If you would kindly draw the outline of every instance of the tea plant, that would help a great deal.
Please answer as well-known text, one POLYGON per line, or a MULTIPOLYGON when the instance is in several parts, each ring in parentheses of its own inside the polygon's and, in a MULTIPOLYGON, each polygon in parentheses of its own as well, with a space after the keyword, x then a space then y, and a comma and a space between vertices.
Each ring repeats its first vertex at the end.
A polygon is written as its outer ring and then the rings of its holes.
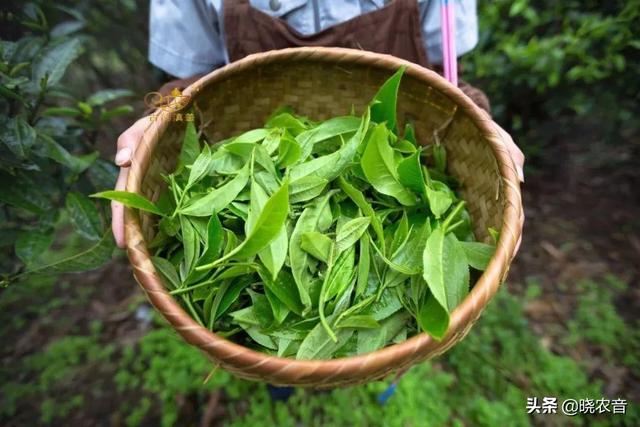
POLYGON ((85 39, 81 33, 82 24, 74 19, 72 11, 68 11, 66 21, 50 23, 42 10, 36 3, 28 3, 20 10, 7 9, 1 16, 2 24, 14 38, 0 41, 0 191, 0 245, 3 255, 0 267, 4 274, 0 280, 4 286, 29 274, 74 271, 93 268, 109 260, 113 247, 106 225, 108 221, 101 206, 88 198, 85 194, 113 186, 116 170, 110 163, 100 158, 96 148, 97 138, 103 127, 115 117, 133 111, 129 105, 112 106, 113 102, 132 94, 124 90, 101 90, 86 98, 77 95, 71 85, 65 85, 64 77, 67 70, 82 53, 85 39), (57 251, 47 251, 53 244, 57 251), (71 225, 74 235, 67 233, 71 225), (63 258, 53 252, 65 253, 63 258))

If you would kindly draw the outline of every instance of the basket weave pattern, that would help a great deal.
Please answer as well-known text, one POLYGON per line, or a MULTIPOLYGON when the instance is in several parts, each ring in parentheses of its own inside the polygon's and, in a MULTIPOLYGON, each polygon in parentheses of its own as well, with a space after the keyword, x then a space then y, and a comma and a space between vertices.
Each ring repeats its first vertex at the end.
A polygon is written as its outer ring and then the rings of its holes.
MULTIPOLYGON (((185 90, 205 126, 204 132, 210 141, 217 141, 263 125, 264 121, 278 106, 291 105, 297 113, 318 120, 349 113, 352 105, 361 112, 383 82, 402 65, 408 66, 400 88, 398 103, 398 118, 400 127, 408 120, 414 125, 417 137, 422 143, 442 142, 447 148, 449 173, 463 184, 462 197, 466 200, 478 240, 488 240, 487 227, 500 229, 500 237, 494 257, 463 303, 452 312, 448 335, 439 342, 422 333, 403 342, 362 356, 322 361, 306 361, 275 357, 246 348, 218 336, 195 322, 167 292, 152 264, 146 244, 154 235, 154 217, 127 209, 125 221, 128 254, 136 277, 149 299, 185 340, 199 348, 217 364, 243 378, 264 380, 277 385, 328 387, 358 384, 383 377, 389 373, 442 353, 464 337, 505 278, 521 231, 522 204, 517 176, 503 141, 509 136, 465 95, 434 72, 391 56, 341 48, 295 48, 253 55, 211 73, 185 90)), ((155 201, 166 188, 161 176, 172 171, 176 163, 184 129, 183 123, 172 121, 168 115, 161 115, 156 121, 151 122, 133 159, 127 186, 128 191, 140 193, 155 201)))

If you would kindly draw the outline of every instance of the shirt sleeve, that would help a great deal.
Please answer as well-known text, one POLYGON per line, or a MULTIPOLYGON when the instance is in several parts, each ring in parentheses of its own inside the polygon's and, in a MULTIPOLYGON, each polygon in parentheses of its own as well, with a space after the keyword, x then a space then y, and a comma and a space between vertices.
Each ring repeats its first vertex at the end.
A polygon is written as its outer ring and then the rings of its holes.
POLYGON ((216 10, 212 2, 207 0, 151 0, 149 28, 149 62, 171 75, 180 78, 185 78, 206 73, 226 63, 226 53, 224 41, 221 35, 220 24, 216 10))
MULTIPOLYGON (((449 0, 454 2, 455 28, 455 40, 457 56, 460 56, 472 50, 478 44, 478 28, 477 5, 476 0, 449 0)), ((420 8, 422 27, 422 33, 429 61, 436 64, 441 64, 443 60, 441 26, 441 0, 421 0, 419 4, 420 8)))

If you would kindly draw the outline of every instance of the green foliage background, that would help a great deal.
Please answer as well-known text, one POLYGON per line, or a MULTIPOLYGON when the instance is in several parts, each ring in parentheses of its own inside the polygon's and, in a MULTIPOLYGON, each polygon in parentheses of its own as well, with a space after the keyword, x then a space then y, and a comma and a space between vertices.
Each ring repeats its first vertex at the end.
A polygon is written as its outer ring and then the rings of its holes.
MULTIPOLYGON (((113 249, 108 232, 108 210, 85 195, 112 187, 116 172, 110 161, 116 136, 134 119, 144 93, 159 86, 158 76, 146 62, 147 1, 111 0, 84 2, 67 0, 58 2, 9 3, 0 16, 0 182, 0 268, 3 284, 14 283, 0 293, 0 340, 4 345, 0 375, 0 423, 12 425, 62 424, 167 425, 197 425, 211 399, 218 399, 215 423, 234 425, 640 425, 638 402, 630 400, 626 416, 530 416, 525 411, 526 397, 593 398, 607 397, 607 386, 593 372, 624 368, 632 378, 640 378, 640 338, 635 324, 620 313, 620 299, 632 286, 613 276, 567 284, 576 290, 577 301, 567 325, 556 325, 565 353, 550 349, 528 322, 523 307, 542 298, 536 282, 515 284, 518 294, 503 289, 469 336, 442 358, 415 367, 400 381, 397 391, 385 406, 376 401, 390 381, 323 393, 299 389, 288 402, 273 402, 264 385, 237 380, 221 370, 210 375, 211 364, 156 318, 149 323, 141 295, 119 309, 129 318, 127 339, 114 332, 112 320, 90 314, 77 318, 69 313, 83 312, 109 293, 92 282, 88 287, 69 277, 24 274, 42 266, 61 272, 96 266, 108 260, 113 249), (36 332, 48 337, 39 348, 20 353, 36 332), (588 348, 599 354, 595 361, 581 357, 571 350, 588 348)), ((640 0, 608 1, 497 0, 480 2, 481 36, 480 47, 463 59, 465 78, 487 90, 496 120, 505 126, 528 156, 528 174, 545 169, 545 152, 572 128, 629 155, 616 159, 603 155, 594 160, 618 167, 637 158, 640 85, 640 0)))

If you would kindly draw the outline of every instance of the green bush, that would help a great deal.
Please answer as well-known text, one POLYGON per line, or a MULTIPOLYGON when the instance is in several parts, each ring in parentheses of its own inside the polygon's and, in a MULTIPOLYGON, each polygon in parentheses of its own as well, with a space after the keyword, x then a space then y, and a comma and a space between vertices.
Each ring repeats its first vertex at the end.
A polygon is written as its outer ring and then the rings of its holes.
POLYGON ((84 25, 73 9, 59 8, 47 1, 46 13, 37 3, 29 3, 20 10, 7 9, 0 16, 8 36, 0 41, 0 193, 0 250, 3 254, 0 269, 4 273, 3 284, 24 277, 26 272, 63 272, 93 268, 110 259, 113 247, 105 207, 94 203, 86 194, 112 187, 115 181, 116 168, 98 155, 97 142, 102 129, 116 117, 133 111, 130 105, 114 105, 115 101, 131 95, 128 90, 101 90, 88 96, 76 92, 73 81, 64 78, 67 70, 83 53, 83 46, 91 39, 81 33, 84 25), (61 22, 50 22, 46 17, 53 14, 47 9, 56 9, 61 22))
POLYGON ((577 117, 588 118, 591 126, 612 142, 629 129, 638 130, 638 93, 640 89, 640 39, 636 23, 640 20, 640 0, 603 2, 595 0, 580 1, 526 0, 498 0, 489 2, 479 2, 480 30, 480 42, 478 48, 465 58, 465 75, 486 90, 493 104, 493 112, 498 121, 514 132, 527 145, 541 139, 547 139, 570 120, 577 117), (545 121, 553 121, 553 126, 540 126, 545 121))

